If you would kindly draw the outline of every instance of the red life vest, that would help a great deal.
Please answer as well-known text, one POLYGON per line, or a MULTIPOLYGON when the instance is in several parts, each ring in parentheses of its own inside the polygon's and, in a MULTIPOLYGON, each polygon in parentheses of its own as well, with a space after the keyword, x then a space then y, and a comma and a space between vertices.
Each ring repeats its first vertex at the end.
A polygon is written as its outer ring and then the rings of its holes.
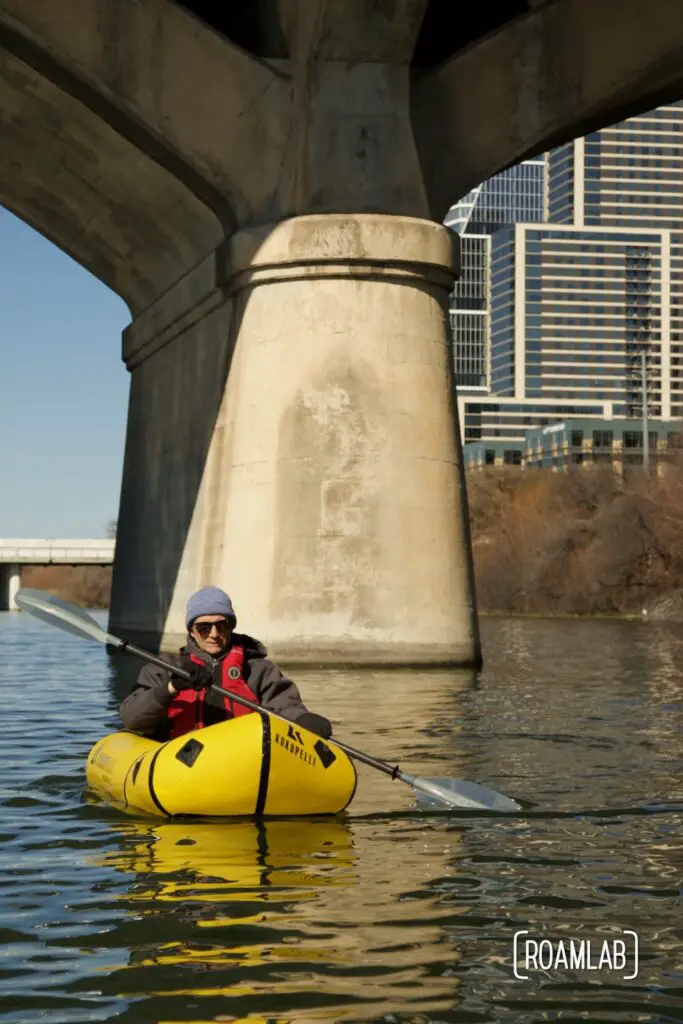
MULTIPOLYGON (((195 729, 205 727, 206 690, 199 691, 189 688, 178 691, 170 703, 167 710, 169 739, 175 738, 195 729)), ((259 699, 243 678, 244 648, 240 646, 233 646, 220 662, 220 686, 260 704, 259 699)), ((221 721, 241 715, 252 713, 250 709, 225 697, 223 701, 224 708, 212 706, 212 711, 217 712, 221 721)), ((190 661, 196 664, 206 664, 198 657, 190 653, 190 661)))

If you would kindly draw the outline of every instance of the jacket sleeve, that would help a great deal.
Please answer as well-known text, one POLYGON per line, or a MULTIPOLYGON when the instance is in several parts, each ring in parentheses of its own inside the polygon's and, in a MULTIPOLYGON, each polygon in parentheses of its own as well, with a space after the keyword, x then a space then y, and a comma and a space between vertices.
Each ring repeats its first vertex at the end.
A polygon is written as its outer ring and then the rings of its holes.
POLYGON ((308 708, 304 705, 297 687, 293 681, 285 677, 277 666, 272 662, 265 658, 251 663, 248 682, 264 706, 276 713, 293 722, 298 721, 302 715, 309 713, 308 708))
POLYGON ((163 731, 167 710, 172 698, 168 690, 170 673, 161 667, 146 664, 142 669, 133 688, 120 707, 120 715, 124 729, 154 738, 163 731))

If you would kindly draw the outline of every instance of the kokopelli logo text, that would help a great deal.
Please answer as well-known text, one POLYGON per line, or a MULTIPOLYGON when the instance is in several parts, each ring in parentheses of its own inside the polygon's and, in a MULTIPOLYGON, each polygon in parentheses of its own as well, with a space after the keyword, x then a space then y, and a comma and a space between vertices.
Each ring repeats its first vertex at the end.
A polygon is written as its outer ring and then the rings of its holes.
POLYGON ((623 930, 618 937, 612 937, 599 940, 571 938, 553 939, 542 939, 531 937, 529 931, 516 931, 513 941, 513 968, 515 977, 521 980, 529 980, 535 973, 578 972, 589 972, 593 974, 610 974, 612 978, 619 977, 623 980, 630 980, 637 977, 639 969, 639 941, 636 931, 623 930))

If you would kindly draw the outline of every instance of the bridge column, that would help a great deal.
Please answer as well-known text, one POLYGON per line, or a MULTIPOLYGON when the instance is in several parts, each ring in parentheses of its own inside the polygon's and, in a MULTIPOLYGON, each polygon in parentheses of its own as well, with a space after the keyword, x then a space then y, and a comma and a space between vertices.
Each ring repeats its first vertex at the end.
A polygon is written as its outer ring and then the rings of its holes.
POLYGON ((473 660, 476 645, 447 310, 454 277, 453 235, 434 223, 416 218, 362 214, 305 216, 236 236, 230 244, 228 289, 236 295, 239 335, 216 435, 209 484, 213 489, 204 524, 204 580, 222 581, 232 593, 245 627, 266 638, 279 657, 288 661, 453 663, 473 660))
MULTIPOLYGON (((191 590, 208 583, 223 586, 234 598, 240 627, 262 639, 282 663, 371 664, 473 664, 480 655, 447 307, 457 267, 457 238, 429 218, 429 207, 411 122, 411 59, 427 0, 402 0, 390 5, 339 0, 314 5, 305 0, 279 0, 268 7, 288 41, 287 71, 292 100, 284 153, 261 147, 273 193, 219 249, 139 316, 125 336, 124 355, 133 374, 111 606, 111 629, 171 650, 184 640, 184 606, 191 590)), ((237 177, 246 195, 263 168, 256 161, 237 177)), ((254 132, 262 134, 266 121, 254 120, 254 132)))
MULTIPOLYGON (((456 238, 441 226, 420 218, 349 214, 304 216, 235 235, 203 273, 207 291, 190 314, 186 309, 187 333, 180 332, 171 304, 140 321, 128 335, 133 373, 128 441, 111 610, 111 628, 142 638, 157 632, 168 650, 183 642, 185 601, 193 589, 209 582, 223 586, 233 595, 241 627, 266 641, 273 655, 289 663, 476 663, 479 653, 447 311, 457 261, 456 238)), ((179 291, 188 299, 190 281, 179 291)))
POLYGON ((0 576, 2 587, 0 594, 0 610, 7 611, 18 611, 15 599, 18 591, 21 585, 21 567, 17 564, 5 564, 2 568, 0 576))

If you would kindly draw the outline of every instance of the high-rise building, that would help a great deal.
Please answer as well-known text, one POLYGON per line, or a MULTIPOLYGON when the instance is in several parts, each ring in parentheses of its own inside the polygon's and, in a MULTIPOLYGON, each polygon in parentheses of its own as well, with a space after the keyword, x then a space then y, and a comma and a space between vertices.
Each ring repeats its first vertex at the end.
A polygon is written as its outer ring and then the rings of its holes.
POLYGON ((545 157, 541 156, 520 163, 505 170, 474 189, 450 209, 443 223, 456 229, 463 223, 463 212, 468 210, 468 215, 459 234, 491 234, 503 227, 520 222, 539 222, 544 220, 545 194, 545 157))
POLYGON ((561 146, 548 154, 547 216, 543 218, 555 223, 569 223, 582 227, 601 226, 627 228, 639 227, 678 230, 683 229, 683 195, 681 191, 683 167, 683 101, 678 101, 615 124, 561 146))
MULTIPOLYGON (((643 321, 658 317, 655 305, 644 301, 649 288, 641 273, 632 283, 624 312, 624 332, 625 356, 637 369, 643 347, 648 355, 648 379, 651 372, 656 383, 659 360, 663 374, 670 376, 670 415, 683 417, 683 101, 678 101, 618 123, 561 147, 548 155, 548 184, 547 219, 556 223, 571 223, 586 228, 653 229, 669 242, 662 266, 662 292, 664 308, 661 338, 650 338, 643 321), (632 300, 634 291, 641 301, 635 304, 632 300)), ((635 415, 637 406, 642 404, 642 389, 637 401, 624 415, 635 415)), ((666 403, 662 402, 660 415, 667 416, 666 403)))
POLYGON ((450 320, 453 334, 456 383, 459 389, 467 391, 487 390, 490 382, 490 276, 491 235, 502 227, 524 221, 536 222, 543 219, 545 190, 544 186, 545 160, 540 157, 509 168, 475 188, 451 208, 443 223, 461 235, 461 251, 462 271, 451 297, 450 320))
POLYGON ((517 224, 494 234, 491 246, 491 390, 516 401, 609 401, 615 416, 635 417, 642 413, 645 390, 649 415, 666 419, 683 415, 683 108, 683 101, 651 111, 567 144, 547 155, 546 223, 517 224), (646 388, 642 383, 642 356, 646 357, 646 388))
POLYGON ((653 416, 671 417, 671 385, 669 344, 671 231, 607 227, 588 230, 572 225, 517 225, 497 233, 492 241, 491 274, 492 343, 491 368, 492 391, 519 399, 558 399, 611 401, 615 416, 634 416, 642 414, 641 353, 646 349, 648 362, 648 411, 653 416))

